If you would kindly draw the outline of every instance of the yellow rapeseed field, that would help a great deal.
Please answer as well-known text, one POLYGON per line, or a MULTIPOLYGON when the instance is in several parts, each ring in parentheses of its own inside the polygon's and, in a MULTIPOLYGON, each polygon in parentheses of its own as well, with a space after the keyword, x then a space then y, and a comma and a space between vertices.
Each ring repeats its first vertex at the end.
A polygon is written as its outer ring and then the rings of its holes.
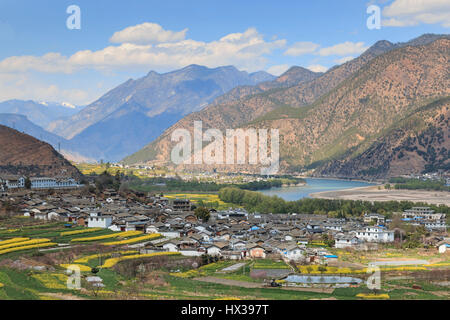
POLYGON ((368 294, 360 293, 355 296, 358 297, 366 299, 388 299, 391 297, 387 294, 368 294))
POLYGON ((322 274, 320 273, 327 274, 355 274, 366 273, 367 269, 366 268, 360 269, 340 268, 334 267, 325 267, 325 268, 322 273, 319 269, 320 265, 311 265, 309 266, 298 266, 298 270, 299 269, 301 273, 306 274, 322 274))
POLYGON ((31 239, 30 238, 24 237, 22 238, 14 238, 6 240, 0 241, 0 246, 4 246, 2 245, 13 243, 26 241, 31 239))
POLYGON ((131 244, 140 242, 157 238, 161 236, 160 234, 154 233, 156 234, 152 234, 134 238, 131 239, 118 241, 112 242, 103 243, 103 245, 118 245, 131 244))
POLYGON ((73 235, 92 232, 98 231, 103 229, 101 228, 88 228, 90 229, 79 230, 71 231, 61 232, 60 235, 61 236, 73 235))
POLYGON ((32 245, 16 247, 11 248, 2 250, 0 250, 0 255, 12 252, 21 251, 38 248, 48 247, 57 245, 56 243, 46 242, 45 243, 41 243, 32 245))
POLYGON ((158 252, 154 253, 137 255, 124 256, 116 258, 111 258, 107 259, 103 265, 102 264, 101 268, 110 268, 114 266, 118 263, 122 261, 134 259, 146 258, 150 257, 161 256, 176 255, 180 255, 180 253, 178 252, 158 252))
POLYGON ((75 266, 79 268, 81 270, 79 271, 85 272, 89 272, 93 269, 90 267, 85 265, 77 264, 60 264, 60 266, 66 269, 67 269, 71 266, 75 266))
POLYGON ((67 289, 67 282, 68 276, 63 274, 53 273, 42 273, 38 274, 35 274, 31 276, 36 279, 42 283, 44 287, 48 288, 49 289, 67 289))
MULTIPOLYGON (((108 253, 100 254, 96 254, 83 257, 78 259, 73 262, 77 263, 81 263, 85 264, 89 262, 91 260, 96 259, 102 257, 108 257, 112 255, 113 253, 114 252, 110 252, 108 253)), ((139 252, 135 250, 129 250, 127 251, 120 251, 119 253, 123 255, 131 254, 135 254, 139 252)))
POLYGON ((3 245, 0 245, 0 251, 6 249, 14 247, 24 246, 38 244, 46 242, 50 242, 50 239, 46 239, 44 238, 42 239, 35 239, 24 241, 15 242, 3 245))
POLYGON ((71 240, 73 242, 85 242, 101 240, 112 238, 121 238, 138 235, 143 233, 140 231, 127 231, 123 232, 118 232, 116 233, 99 236, 91 237, 80 238, 76 238, 71 240))

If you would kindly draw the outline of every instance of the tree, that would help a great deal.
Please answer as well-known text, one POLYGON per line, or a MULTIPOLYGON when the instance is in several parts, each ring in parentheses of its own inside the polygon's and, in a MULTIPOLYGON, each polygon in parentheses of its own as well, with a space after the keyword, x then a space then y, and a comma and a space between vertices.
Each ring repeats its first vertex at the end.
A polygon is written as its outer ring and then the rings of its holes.
POLYGON ((333 238, 327 234, 322 234, 322 240, 327 246, 331 248, 332 247, 335 245, 335 240, 331 239, 333 238))
POLYGON ((31 180, 29 177, 26 177, 25 182, 25 188, 27 189, 31 189, 32 185, 31 180))
POLYGON ((392 220, 390 224, 389 225, 389 229, 393 230, 394 229, 398 228, 400 229, 404 229, 405 227, 405 225, 403 221, 402 220, 402 215, 400 214, 395 214, 392 216, 392 220))
POLYGON ((196 217, 204 222, 206 222, 208 221, 210 217, 210 213, 208 209, 204 207, 197 207, 194 212, 196 217))

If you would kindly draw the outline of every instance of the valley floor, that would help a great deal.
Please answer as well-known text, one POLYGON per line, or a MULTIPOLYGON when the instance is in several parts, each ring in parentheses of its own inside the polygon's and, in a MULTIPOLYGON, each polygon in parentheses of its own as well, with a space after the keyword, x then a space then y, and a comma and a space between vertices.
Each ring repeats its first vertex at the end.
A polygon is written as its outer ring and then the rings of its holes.
POLYGON ((403 201, 422 202, 435 205, 443 204, 449 206, 450 204, 450 192, 440 191, 412 190, 386 190, 382 186, 380 190, 378 186, 372 186, 368 187, 364 187, 345 190, 320 192, 309 195, 314 198, 331 199, 353 200, 374 201, 403 201))

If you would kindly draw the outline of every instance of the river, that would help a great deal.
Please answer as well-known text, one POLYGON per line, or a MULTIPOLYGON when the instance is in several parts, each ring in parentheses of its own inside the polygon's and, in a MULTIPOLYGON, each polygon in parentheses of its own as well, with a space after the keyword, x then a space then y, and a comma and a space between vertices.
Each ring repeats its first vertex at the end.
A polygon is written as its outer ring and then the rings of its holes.
POLYGON ((271 196, 276 195, 288 201, 293 201, 308 197, 312 193, 327 191, 341 190, 361 187, 370 186, 374 184, 360 181, 337 180, 335 179, 326 179, 310 178, 306 178, 306 185, 302 186, 281 187, 273 188, 265 190, 260 190, 261 193, 271 196))

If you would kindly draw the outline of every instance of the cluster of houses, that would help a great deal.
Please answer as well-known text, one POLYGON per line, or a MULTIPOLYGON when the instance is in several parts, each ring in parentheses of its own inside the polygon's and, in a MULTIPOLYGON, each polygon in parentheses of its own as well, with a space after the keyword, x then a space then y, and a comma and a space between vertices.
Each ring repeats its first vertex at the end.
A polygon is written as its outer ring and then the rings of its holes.
POLYGON ((440 230, 445 231, 447 227, 446 214, 442 213, 435 213, 431 208, 427 207, 414 207, 404 211, 402 215, 402 220, 409 224, 417 226, 424 226, 428 230, 432 231, 436 230, 440 230))
POLYGON ((444 180, 446 184, 446 186, 450 186, 450 173, 449 171, 439 170, 438 172, 434 172, 422 174, 413 174, 404 176, 402 177, 410 178, 419 179, 423 181, 439 181, 444 180))
MULTIPOLYGON (((112 190, 105 190, 100 196, 84 195, 80 192, 68 192, 43 196, 36 192, 7 195, 9 201, 14 203, 24 215, 43 220, 57 220, 88 227, 107 228, 114 231, 141 231, 147 233, 159 233, 164 237, 160 240, 137 245, 143 251, 151 252, 158 251, 176 251, 188 256, 199 256, 205 254, 220 256, 229 259, 260 258, 276 255, 286 260, 302 261, 310 263, 336 258, 320 245, 315 246, 310 244, 321 243, 325 239, 333 239, 335 248, 353 248, 357 250, 369 250, 376 247, 379 243, 387 243, 394 242, 394 231, 387 229, 385 225, 389 223, 382 214, 371 213, 365 214, 363 218, 330 218, 320 215, 298 214, 251 214, 242 209, 231 209, 217 212, 211 209, 211 218, 205 223, 198 219, 192 210, 193 206, 188 199, 169 200, 163 196, 141 194, 138 202, 135 195, 123 196, 112 190)), ((414 208, 404 212, 405 219, 417 218, 419 212, 426 221, 430 219, 439 220, 443 217, 426 208, 414 208)), ((445 245, 440 250, 446 250, 448 243, 447 238, 435 237, 435 242, 445 245)), ((419 223, 423 220, 413 220, 419 223)))
MULTIPOLYGON (((67 189, 83 187, 75 179, 68 177, 56 177, 52 178, 48 177, 30 177, 31 189, 67 189)), ((11 190, 18 190, 26 188, 26 177, 17 175, 2 175, 0 178, 0 191, 5 192, 11 190)))

